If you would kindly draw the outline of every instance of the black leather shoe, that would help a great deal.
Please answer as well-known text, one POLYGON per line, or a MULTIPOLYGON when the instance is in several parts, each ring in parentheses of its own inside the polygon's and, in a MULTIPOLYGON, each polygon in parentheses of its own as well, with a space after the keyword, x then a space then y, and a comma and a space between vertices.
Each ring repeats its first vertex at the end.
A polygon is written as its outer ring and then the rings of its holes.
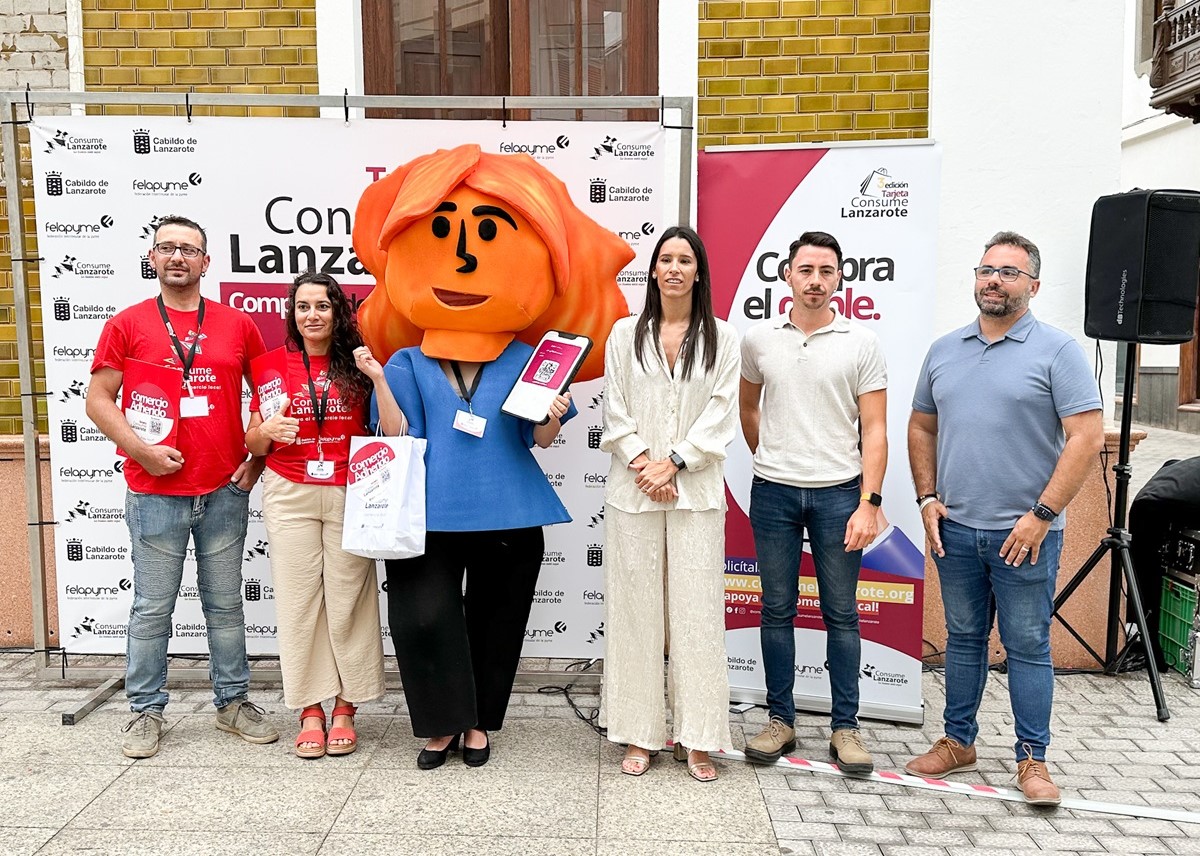
POLYGON ((468 766, 473 767, 480 767, 487 763, 490 757, 490 738, 483 748, 473 748, 465 745, 465 741, 462 750, 462 755, 464 763, 468 766))
POLYGON ((417 767, 422 770, 431 770, 442 766, 446 761, 449 753, 458 749, 460 735, 455 735, 443 750, 432 750, 424 747, 420 752, 417 759, 417 767))

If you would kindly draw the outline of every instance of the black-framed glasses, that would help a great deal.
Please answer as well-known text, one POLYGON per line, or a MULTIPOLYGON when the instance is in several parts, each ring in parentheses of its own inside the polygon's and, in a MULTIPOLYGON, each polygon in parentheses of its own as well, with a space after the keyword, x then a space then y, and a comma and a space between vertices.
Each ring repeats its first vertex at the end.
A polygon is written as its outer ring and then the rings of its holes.
POLYGON ((977 280, 985 281, 991 278, 995 274, 999 274, 1001 281, 1009 283, 1014 282, 1022 275, 1035 279, 1033 275, 1018 268, 1010 266, 998 267, 999 268, 985 265, 974 268, 974 272, 977 280))
POLYGON ((204 253, 203 249, 193 246, 185 244, 180 245, 164 242, 155 244, 153 248, 155 252, 166 257, 173 256, 177 250, 184 258, 193 259, 199 257, 204 253))

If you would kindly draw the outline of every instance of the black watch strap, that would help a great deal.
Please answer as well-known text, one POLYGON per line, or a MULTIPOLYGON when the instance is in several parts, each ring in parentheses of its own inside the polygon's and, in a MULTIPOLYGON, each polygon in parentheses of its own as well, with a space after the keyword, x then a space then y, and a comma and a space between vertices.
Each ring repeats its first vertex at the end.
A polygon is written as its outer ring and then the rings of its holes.
POLYGON ((1031 509, 1035 516, 1044 521, 1051 522, 1057 518, 1058 513, 1041 502, 1037 502, 1031 509))
POLYGON ((687 467, 686 461, 676 452, 672 451, 669 456, 669 460, 680 470, 685 470, 687 467))

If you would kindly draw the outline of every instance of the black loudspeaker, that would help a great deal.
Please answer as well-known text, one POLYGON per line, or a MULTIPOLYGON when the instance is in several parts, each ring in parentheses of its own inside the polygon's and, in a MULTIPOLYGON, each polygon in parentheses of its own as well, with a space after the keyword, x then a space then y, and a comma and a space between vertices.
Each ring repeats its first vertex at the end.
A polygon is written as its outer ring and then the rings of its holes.
POLYGON ((1200 287, 1200 192, 1184 190, 1136 190, 1099 198, 1093 207, 1086 277, 1084 330, 1087 336, 1098 339, 1157 344, 1180 344, 1194 339, 1197 298, 1200 287))

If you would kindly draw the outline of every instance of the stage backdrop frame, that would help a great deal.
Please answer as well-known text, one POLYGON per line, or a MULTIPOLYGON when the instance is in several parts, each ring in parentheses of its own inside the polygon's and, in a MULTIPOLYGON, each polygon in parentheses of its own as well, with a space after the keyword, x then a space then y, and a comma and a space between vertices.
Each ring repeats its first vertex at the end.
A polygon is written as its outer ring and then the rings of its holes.
MULTIPOLYGON (((17 126, 29 123, 39 105, 69 106, 74 113, 82 113, 85 105, 168 106, 187 109, 202 106, 321 108, 326 111, 342 108, 346 123, 355 122, 365 108, 494 110, 506 118, 514 110, 577 110, 658 111, 660 126, 678 135, 677 220, 690 224, 693 195, 693 99, 689 97, 420 97, 398 96, 288 96, 172 93, 105 93, 37 91, 0 91, 0 117, 3 121, 2 148, 8 210, 18 214, 9 218, 9 236, 13 254, 12 270, 22 404, 26 505, 35 659, 42 677, 73 680, 106 679, 101 687, 76 709, 63 715, 63 724, 72 724, 123 686, 123 668, 69 665, 61 648, 50 644, 47 613, 44 528, 57 523, 41 519, 42 491, 38 469, 38 420, 35 396, 48 394, 34 391, 34 368, 26 265, 39 261, 24 256, 27 247, 22 212, 22 188, 17 126), (62 652, 62 664, 53 666, 51 656, 62 652), (667 111, 679 111, 672 114, 676 121, 668 125, 667 111)), ((599 675, 554 669, 518 673, 518 684, 568 683, 596 684, 599 675)), ((208 681, 207 668, 172 666, 168 674, 174 680, 208 681)), ((252 681, 278 681, 282 678, 278 668, 252 668, 252 681)), ((396 683, 397 672, 388 671, 389 683, 396 683)))

